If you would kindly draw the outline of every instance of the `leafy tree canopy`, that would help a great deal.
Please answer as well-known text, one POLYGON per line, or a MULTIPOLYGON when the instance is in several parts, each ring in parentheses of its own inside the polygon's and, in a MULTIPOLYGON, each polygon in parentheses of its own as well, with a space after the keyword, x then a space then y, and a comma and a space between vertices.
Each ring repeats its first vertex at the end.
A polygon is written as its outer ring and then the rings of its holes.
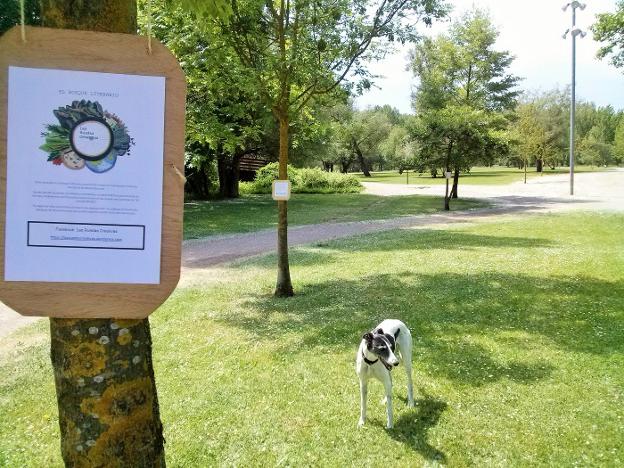
POLYGON ((591 28, 596 41, 606 43, 597 51, 597 56, 602 59, 610 55, 610 61, 616 68, 624 68, 624 0, 618 0, 616 7, 616 11, 612 13, 608 13, 598 14, 596 23, 591 28))

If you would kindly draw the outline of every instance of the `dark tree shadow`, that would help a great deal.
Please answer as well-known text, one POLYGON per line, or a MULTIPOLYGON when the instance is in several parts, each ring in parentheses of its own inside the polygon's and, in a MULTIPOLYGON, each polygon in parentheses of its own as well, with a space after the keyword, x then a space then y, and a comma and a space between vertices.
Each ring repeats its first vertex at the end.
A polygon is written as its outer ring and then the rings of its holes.
POLYGON ((427 441, 429 429, 437 425, 442 414, 447 407, 447 403, 429 396, 424 396, 426 398, 415 400, 415 408, 401 415, 398 419, 394 421, 394 428, 388 431, 389 436, 396 440, 405 444, 415 451, 422 455, 427 460, 445 464, 447 462, 446 455, 440 450, 434 447, 427 441))
POLYGON ((524 348, 527 341, 513 339, 513 332, 541 336, 564 350, 603 355, 624 352, 624 282, 599 280, 594 278, 543 277, 495 272, 472 274, 417 274, 407 271, 399 271, 393 274, 373 275, 352 281, 330 279, 300 288, 296 296, 286 300, 267 295, 249 295, 242 298, 245 308, 255 312, 240 314, 235 310, 220 315, 219 320, 252 334, 256 339, 276 342, 275 337, 287 334, 290 338, 284 346, 272 346, 281 359, 303 352, 328 352, 328 347, 355 350, 363 333, 385 318, 402 319, 410 328, 414 337, 414 367, 469 385, 480 386, 506 378, 519 383, 528 383, 548 378, 554 368, 545 360, 503 360, 469 337, 485 335, 510 347, 524 348))

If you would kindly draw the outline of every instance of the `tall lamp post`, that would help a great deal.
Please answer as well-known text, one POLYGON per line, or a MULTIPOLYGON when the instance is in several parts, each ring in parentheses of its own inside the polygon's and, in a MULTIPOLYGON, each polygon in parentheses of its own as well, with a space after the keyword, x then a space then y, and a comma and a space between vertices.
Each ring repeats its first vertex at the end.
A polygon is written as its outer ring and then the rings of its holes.
POLYGON ((572 38, 572 67, 571 90, 570 117, 570 141, 569 150, 570 172, 570 195, 574 195, 574 166, 575 136, 575 78, 576 58, 575 60, 576 50, 575 42, 577 36, 585 37, 586 33, 576 26, 576 9, 579 8, 584 11, 586 5, 575 0, 564 5, 562 9, 565 11, 570 7, 572 11, 572 26, 564 33, 563 38, 566 39, 569 32, 572 38))

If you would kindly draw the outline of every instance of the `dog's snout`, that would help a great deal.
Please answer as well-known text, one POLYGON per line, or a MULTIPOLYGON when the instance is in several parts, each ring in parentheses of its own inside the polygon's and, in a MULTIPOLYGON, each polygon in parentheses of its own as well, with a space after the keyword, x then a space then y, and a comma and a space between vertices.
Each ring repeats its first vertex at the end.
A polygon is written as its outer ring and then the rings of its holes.
POLYGON ((399 362, 397 361, 392 364, 395 366, 395 367, 399 365, 399 362))

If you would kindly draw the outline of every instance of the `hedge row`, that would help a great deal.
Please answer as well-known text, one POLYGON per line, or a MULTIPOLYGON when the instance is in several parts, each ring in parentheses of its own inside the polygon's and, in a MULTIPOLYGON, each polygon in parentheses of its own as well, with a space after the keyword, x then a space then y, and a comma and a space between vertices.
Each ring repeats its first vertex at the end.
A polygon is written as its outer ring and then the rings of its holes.
MULTIPOLYGON (((363 187, 356 176, 348 174, 329 172, 324 171, 318 168, 303 168, 299 169, 288 165, 288 177, 291 182, 293 193, 357 193, 361 191, 363 187)), ((251 193, 258 194, 271 193, 272 189, 272 182, 278 178, 278 163, 271 163, 258 170, 254 182, 240 183, 240 191, 244 193, 251 193)))

